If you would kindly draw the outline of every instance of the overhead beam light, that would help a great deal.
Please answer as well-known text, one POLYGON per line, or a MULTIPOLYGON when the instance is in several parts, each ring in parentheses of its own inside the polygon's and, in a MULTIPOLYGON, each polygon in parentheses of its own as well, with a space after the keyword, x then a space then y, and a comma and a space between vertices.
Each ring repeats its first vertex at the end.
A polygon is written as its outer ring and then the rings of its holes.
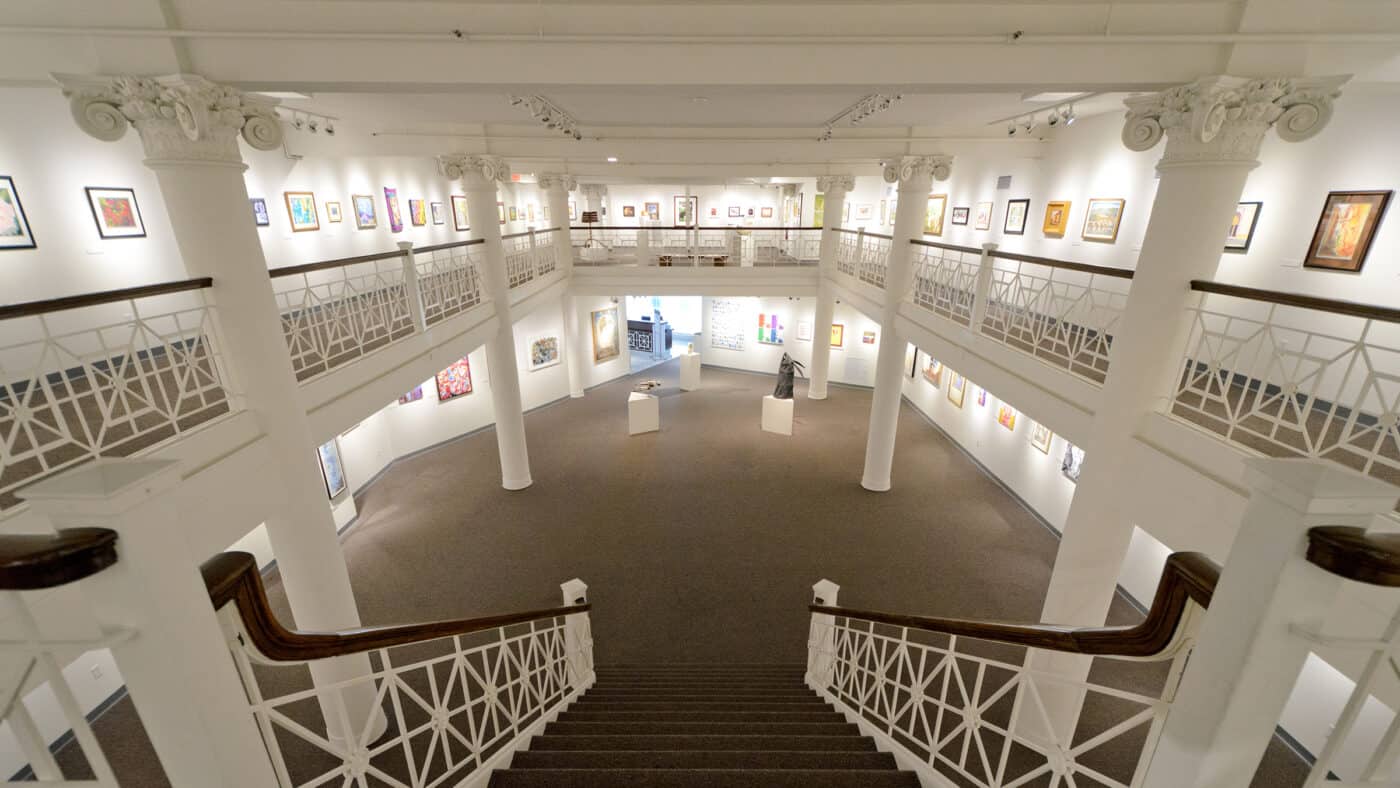
POLYGON ((299 131, 306 131, 313 134, 321 132, 331 136, 335 135, 335 122, 339 119, 318 113, 278 105, 275 109, 280 118, 290 123, 293 128, 299 131))
POLYGON ((876 93, 864 96, 835 115, 823 124, 823 131, 816 140, 823 143, 832 139, 834 127, 844 121, 851 126, 857 126, 874 115, 887 111, 903 98, 901 94, 880 94, 876 93))
POLYGON ((508 96, 511 106, 519 107, 530 113, 533 118, 550 130, 555 130, 575 140, 581 140, 582 136, 578 129, 578 124, 575 118, 542 95, 518 96, 513 94, 508 96))

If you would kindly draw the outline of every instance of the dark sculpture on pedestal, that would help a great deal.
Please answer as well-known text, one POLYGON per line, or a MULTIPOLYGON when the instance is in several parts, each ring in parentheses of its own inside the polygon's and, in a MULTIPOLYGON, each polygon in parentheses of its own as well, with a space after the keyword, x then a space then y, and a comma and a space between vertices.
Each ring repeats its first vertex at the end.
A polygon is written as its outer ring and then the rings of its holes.
POLYGON ((805 366, 793 359, 789 354, 784 353, 779 366, 777 383, 773 395, 777 399, 793 399, 794 375, 805 373, 805 366))

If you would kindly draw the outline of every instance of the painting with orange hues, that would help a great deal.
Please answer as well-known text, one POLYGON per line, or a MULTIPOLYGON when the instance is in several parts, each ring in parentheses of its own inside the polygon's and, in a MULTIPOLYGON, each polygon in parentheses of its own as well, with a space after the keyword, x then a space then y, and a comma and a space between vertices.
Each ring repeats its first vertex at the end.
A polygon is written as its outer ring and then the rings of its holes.
POLYGON ((1353 272, 1359 272, 1363 266, 1373 238, 1392 195, 1392 191, 1367 191, 1363 192, 1332 192, 1328 195, 1305 262, 1306 267, 1353 272))
POLYGON ((101 238, 105 239, 120 238, 137 238, 147 236, 133 189, 124 188, 85 187, 89 201, 101 238))

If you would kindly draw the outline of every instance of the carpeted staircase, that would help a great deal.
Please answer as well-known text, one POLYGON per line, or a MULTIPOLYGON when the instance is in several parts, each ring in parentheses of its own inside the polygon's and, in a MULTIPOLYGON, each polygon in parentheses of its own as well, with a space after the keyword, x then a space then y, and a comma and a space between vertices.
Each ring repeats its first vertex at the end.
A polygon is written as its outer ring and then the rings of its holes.
POLYGON ((915 774, 898 770, 892 755, 877 751, 875 743, 805 685, 802 665, 598 666, 596 684, 529 742, 527 751, 516 752, 510 768, 493 773, 488 788, 906 788, 919 788, 915 774))

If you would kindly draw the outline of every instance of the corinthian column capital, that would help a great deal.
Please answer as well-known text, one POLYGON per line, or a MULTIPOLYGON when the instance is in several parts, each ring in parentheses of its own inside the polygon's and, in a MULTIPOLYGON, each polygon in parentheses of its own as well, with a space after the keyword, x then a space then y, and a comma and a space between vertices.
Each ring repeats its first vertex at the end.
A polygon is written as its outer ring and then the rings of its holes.
POLYGON ((837 190, 846 192, 851 191, 854 187, 854 175, 828 175, 818 177, 816 181, 816 187, 818 192, 825 193, 829 193, 837 190))
POLYGON ((537 175, 537 184, 540 189, 547 190, 558 188, 566 192, 574 191, 577 187, 577 180, 573 175, 557 173, 545 173, 537 175))
POLYGON ((1348 77, 1251 79, 1226 76, 1208 76, 1187 85, 1125 100, 1128 110, 1122 135, 1123 144, 1135 151, 1148 151, 1165 136, 1168 142, 1160 166, 1200 163, 1255 163, 1266 132, 1274 127, 1282 139, 1296 143, 1318 134, 1332 118, 1333 104, 1348 77))
POLYGON ((508 181, 510 176, 510 165, 498 157, 479 154, 444 154, 438 156, 438 166, 443 175, 450 180, 462 180, 468 188, 473 186, 494 188, 497 183, 508 181))
POLYGON ((927 190, 934 180, 945 181, 950 177, 953 160, 951 155, 931 155, 907 156, 897 163, 886 165, 883 176, 887 183, 899 183, 901 191, 914 191, 927 190))

